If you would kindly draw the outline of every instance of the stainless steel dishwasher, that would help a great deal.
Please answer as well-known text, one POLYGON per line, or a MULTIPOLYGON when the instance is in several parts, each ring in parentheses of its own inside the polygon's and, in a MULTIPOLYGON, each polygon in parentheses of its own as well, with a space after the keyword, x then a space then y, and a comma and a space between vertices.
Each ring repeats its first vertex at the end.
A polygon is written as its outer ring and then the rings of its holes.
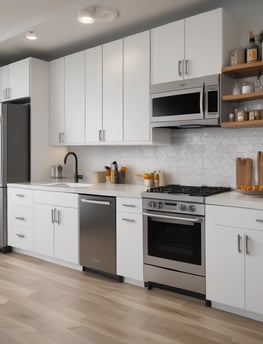
POLYGON ((84 270, 90 270, 90 269, 110 275, 121 280, 121 278, 116 275, 116 201, 115 197, 84 195, 80 194, 79 197, 80 225, 80 265, 82 265, 84 270))

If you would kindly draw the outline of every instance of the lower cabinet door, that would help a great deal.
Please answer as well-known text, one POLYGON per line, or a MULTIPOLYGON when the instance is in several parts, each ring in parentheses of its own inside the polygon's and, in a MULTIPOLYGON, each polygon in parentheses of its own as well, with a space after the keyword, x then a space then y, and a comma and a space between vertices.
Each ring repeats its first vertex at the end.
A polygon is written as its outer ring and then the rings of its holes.
POLYGON ((263 314, 263 275, 262 271, 263 253, 263 231, 247 230, 245 234, 247 243, 246 245, 245 266, 245 306, 246 310, 258 313, 263 314))
POLYGON ((227 227, 212 225, 208 225, 206 229, 206 299, 239 308, 244 308, 244 261, 245 257, 244 250, 244 231, 227 227))
POLYGON ((78 217, 78 209, 70 208, 56 207, 56 216, 57 222, 55 226, 54 235, 54 256, 59 259, 69 262, 79 264, 79 233, 78 228, 79 224, 78 217))
POLYGON ((119 212, 117 216, 117 274, 122 276, 141 281, 143 281, 143 246, 142 239, 143 235, 142 228, 142 215, 140 214, 125 213, 119 212))
POLYGON ((54 252, 54 225, 52 222, 52 206, 44 204, 35 204, 34 207, 34 248, 35 252, 48 256, 53 256, 54 252))

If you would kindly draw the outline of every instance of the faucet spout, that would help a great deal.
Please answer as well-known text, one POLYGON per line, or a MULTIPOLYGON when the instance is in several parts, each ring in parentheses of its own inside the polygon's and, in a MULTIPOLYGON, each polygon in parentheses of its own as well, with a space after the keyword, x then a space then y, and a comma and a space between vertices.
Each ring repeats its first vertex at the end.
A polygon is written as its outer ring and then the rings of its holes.
POLYGON ((66 164, 68 157, 68 156, 72 155, 74 157, 75 161, 75 169, 74 178, 74 182, 78 183, 80 178, 81 179, 82 179, 82 175, 79 175, 78 172, 78 159, 76 153, 72 152, 69 152, 65 155, 64 160, 64 165, 66 164))

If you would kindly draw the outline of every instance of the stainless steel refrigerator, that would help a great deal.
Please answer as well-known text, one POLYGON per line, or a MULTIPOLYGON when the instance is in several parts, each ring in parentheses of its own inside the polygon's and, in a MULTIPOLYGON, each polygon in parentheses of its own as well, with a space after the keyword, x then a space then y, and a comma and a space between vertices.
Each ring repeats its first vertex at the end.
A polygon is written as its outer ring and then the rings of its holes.
POLYGON ((7 230, 7 183, 20 182, 25 182, 30 181, 30 103, 24 104, 1 103, 0 122, 0 250, 3 252, 7 252, 11 249, 8 247, 7 230))

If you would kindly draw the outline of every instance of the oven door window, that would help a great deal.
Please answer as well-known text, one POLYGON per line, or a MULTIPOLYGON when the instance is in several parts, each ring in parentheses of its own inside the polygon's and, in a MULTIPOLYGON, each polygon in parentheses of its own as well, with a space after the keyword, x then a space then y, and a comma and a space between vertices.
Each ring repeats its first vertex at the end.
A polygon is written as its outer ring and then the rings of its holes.
POLYGON ((175 223, 148 217, 148 255, 161 258, 188 263, 197 265, 201 265, 201 223, 175 223))

